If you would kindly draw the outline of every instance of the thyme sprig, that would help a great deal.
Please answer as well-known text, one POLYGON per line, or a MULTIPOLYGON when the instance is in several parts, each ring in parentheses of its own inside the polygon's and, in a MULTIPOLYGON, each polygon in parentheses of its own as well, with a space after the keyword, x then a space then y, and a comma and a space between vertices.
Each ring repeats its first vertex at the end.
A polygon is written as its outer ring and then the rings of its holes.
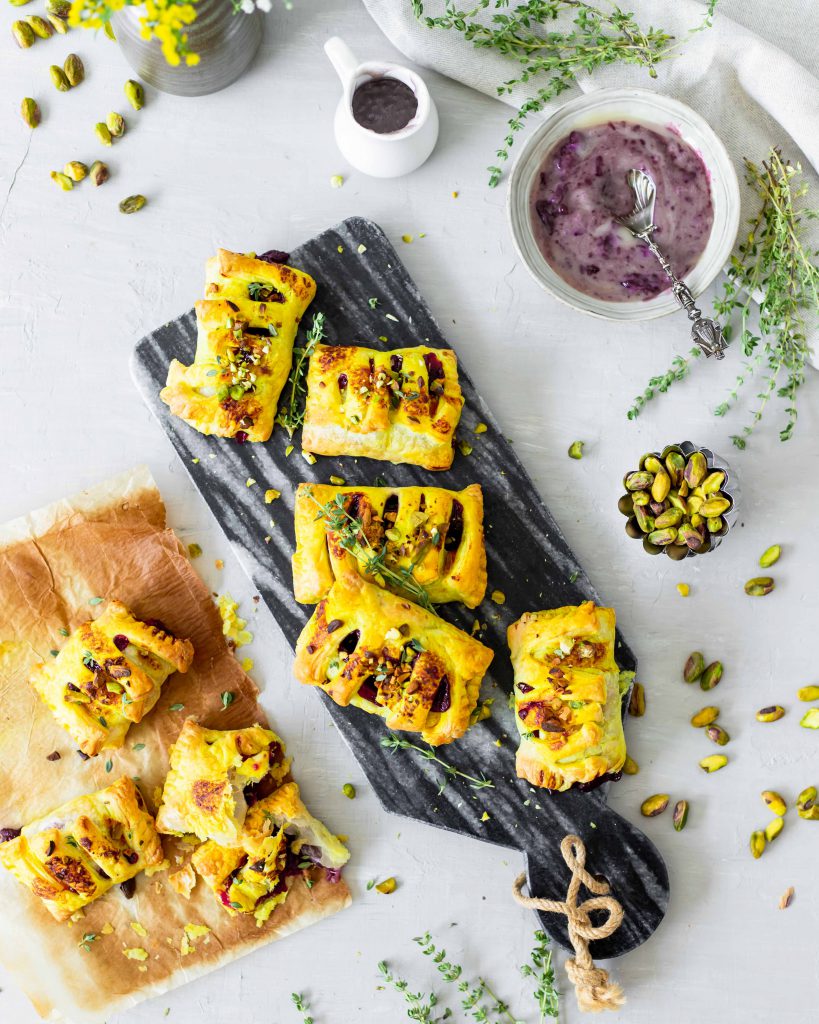
POLYGON ((486 788, 494 788, 494 783, 482 774, 479 778, 467 774, 437 756, 433 747, 425 748, 390 733, 390 735, 382 738, 380 742, 382 746, 394 752, 400 750, 414 750, 425 759, 438 765, 443 770, 443 777, 438 790, 439 795, 444 791, 450 778, 460 778, 469 783, 471 789, 480 790, 486 788))
POLYGON ((294 363, 286 385, 289 390, 289 397, 277 412, 276 422, 287 430, 290 437, 303 425, 305 413, 305 403, 306 387, 305 380, 307 365, 317 346, 325 337, 325 315, 319 312, 314 314, 311 326, 306 337, 305 347, 294 349, 294 363))
POLYGON ((386 542, 378 551, 371 543, 365 532, 363 522, 360 518, 352 516, 345 507, 345 494, 338 494, 323 506, 310 491, 309 496, 318 509, 316 520, 322 520, 327 531, 333 533, 341 547, 356 558, 368 576, 380 576, 384 583, 398 590, 431 613, 437 614, 426 589, 414 576, 416 566, 426 553, 428 545, 423 546, 409 566, 390 566, 387 561, 388 550, 386 542))
MULTIPOLYGON (((713 410, 716 416, 724 416, 738 400, 742 386, 761 369, 763 375, 761 387, 749 422, 731 440, 742 450, 761 419, 769 402, 775 395, 785 400, 785 426, 779 431, 782 442, 791 438, 797 421, 796 394, 804 379, 809 352, 805 315, 819 310, 819 252, 811 248, 804 235, 804 220, 819 218, 819 210, 799 206, 809 190, 807 182, 801 181, 802 167, 783 158, 778 148, 772 148, 760 167, 745 159, 746 179, 761 201, 759 212, 750 220, 748 233, 731 259, 721 295, 713 305, 727 339, 736 331, 746 361, 726 399, 713 410)), ((701 354, 695 347, 686 357, 676 356, 669 371, 651 379, 644 393, 636 398, 628 413, 630 420, 637 417, 647 402, 689 374, 693 360, 701 354)))
POLYGON ((404 998, 408 1006, 407 1016, 410 1020, 424 1024, 440 1024, 452 1017, 452 1010, 446 1007, 441 1015, 437 1015, 435 1009, 438 1004, 438 998, 434 992, 428 994, 411 992, 407 981, 393 974, 386 961, 379 961, 378 968, 383 980, 404 998))
POLYGON ((461 1005, 479 1024, 499 1024, 503 1021, 513 1024, 523 1024, 510 1011, 508 1005, 499 998, 485 979, 480 977, 475 983, 462 978, 463 967, 447 960, 446 950, 437 948, 430 933, 426 932, 423 936, 415 937, 413 941, 420 946, 423 955, 431 957, 443 979, 450 983, 458 983, 458 989, 462 996, 461 1005), (488 998, 488 1004, 483 1003, 488 998))
MULTIPOLYGON (((498 96, 510 95, 516 87, 545 80, 509 120, 507 134, 497 156, 501 162, 508 160, 509 151, 530 114, 541 112, 547 104, 573 85, 577 75, 584 71, 590 74, 599 68, 616 62, 643 66, 652 78, 657 78, 656 64, 674 54, 674 37, 663 30, 641 27, 632 15, 613 3, 604 8, 579 0, 525 0, 509 10, 509 0, 478 0, 471 9, 460 9, 456 0, 445 0, 445 14, 435 17, 425 16, 423 0, 413 0, 414 14, 426 27, 458 31, 478 49, 493 49, 521 66, 517 74, 497 87, 498 96), (490 7, 494 10, 486 23, 475 19, 490 7), (567 14, 573 15, 570 25, 555 25, 558 19, 567 14)), ((719 0, 709 0, 703 22, 688 33, 708 28, 719 0)), ((503 175, 500 166, 491 166, 489 184, 494 187, 503 175)))
POLYGON ((314 1019, 311 1014, 309 1007, 306 1003, 303 996, 299 993, 291 993, 291 999, 297 1011, 302 1014, 303 1024, 314 1024, 314 1019))
POLYGON ((544 1024, 547 1017, 557 1019, 559 1015, 559 998, 555 983, 555 977, 549 938, 544 931, 539 930, 534 933, 535 945, 530 955, 531 963, 522 965, 520 969, 524 977, 536 979, 536 987, 534 993, 534 998, 539 1010, 540 1018, 539 1024, 544 1024))

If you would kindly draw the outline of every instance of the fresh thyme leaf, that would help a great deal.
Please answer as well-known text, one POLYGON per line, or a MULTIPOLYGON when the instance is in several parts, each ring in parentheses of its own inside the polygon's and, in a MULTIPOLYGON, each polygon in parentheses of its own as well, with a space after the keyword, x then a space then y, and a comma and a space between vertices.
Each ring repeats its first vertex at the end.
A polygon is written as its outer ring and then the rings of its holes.
POLYGON ((559 1015, 559 999, 555 984, 555 977, 549 938, 544 931, 539 930, 534 933, 535 945, 530 955, 532 964, 523 964, 520 969, 524 977, 530 977, 536 979, 536 987, 534 993, 534 999, 538 1007, 540 1024, 544 1024, 547 1017, 557 1019, 559 1015))
POLYGON ((463 970, 461 966, 446 959, 446 949, 438 949, 432 940, 430 933, 426 932, 423 936, 417 937, 413 940, 421 949, 422 954, 430 958, 445 981, 452 983, 459 981, 458 989, 461 994, 461 1006, 480 1024, 501 1024, 504 1020, 508 1024, 521 1024, 510 1011, 508 1005, 499 999, 487 981, 481 977, 475 982, 462 979, 463 970))
MULTIPOLYGON (((581 72, 591 73, 601 67, 616 63, 643 66, 651 78, 657 78, 656 64, 674 55, 674 37, 659 29, 640 27, 633 15, 610 3, 604 9, 582 0, 525 0, 510 9, 509 0, 476 0, 471 10, 459 10, 456 0, 445 0, 444 13, 436 17, 425 16, 423 0, 412 0, 414 14, 427 28, 459 31, 476 48, 493 50, 520 65, 519 71, 496 88, 499 96, 511 94, 519 86, 531 84, 532 93, 509 120, 507 134, 496 154, 499 161, 506 161, 516 136, 523 128, 529 115, 542 111, 544 106, 571 87, 581 72), (479 21, 481 13, 491 9, 491 16, 479 21)), ((690 34, 710 26, 718 0, 709 0, 703 20, 690 34)), ((501 166, 491 166, 489 184, 496 187, 502 175, 501 166)))
MULTIPOLYGON (((748 233, 731 259, 721 297, 713 305, 727 340, 736 325, 741 349, 747 360, 727 398, 713 412, 723 417, 738 399, 741 387, 760 369, 764 375, 750 421, 732 441, 741 450, 760 421, 771 398, 777 396, 785 400, 785 424, 779 433, 782 442, 791 438, 797 421, 796 394, 804 379, 809 352, 806 316, 819 309, 819 253, 811 248, 804 236, 804 220, 819 218, 819 209, 802 208, 800 202, 808 193, 808 184, 800 179, 802 167, 783 158, 778 148, 772 148, 760 167, 746 159, 746 178, 762 204, 750 222, 748 233)), ((701 355, 695 346, 687 357, 676 356, 668 373, 652 378, 643 394, 637 397, 628 412, 629 419, 635 419, 648 401, 688 375, 693 360, 701 355)))
POLYGON ((169 709, 172 712, 176 712, 181 710, 185 707, 183 703, 175 703, 170 706, 169 709))
POLYGON ((439 793, 445 788, 449 777, 457 777, 467 781, 472 789, 478 790, 486 788, 494 788, 494 783, 482 775, 478 778, 467 774, 437 756, 433 747, 426 749, 391 733, 389 736, 382 737, 380 742, 382 746, 394 752, 398 750, 413 750, 420 754, 423 758, 436 764, 443 770, 444 777, 439 793))
POLYGON ((235 697, 234 693, 230 691, 225 691, 221 693, 221 701, 223 710, 228 708, 234 701, 235 697))
POLYGON ((92 943, 98 939, 99 935, 93 932, 88 932, 83 935, 82 940, 78 943, 78 947, 87 953, 90 953, 92 943))
POLYGON ((303 1024, 314 1024, 314 1020, 310 1013, 309 1007, 301 994, 295 992, 291 994, 291 999, 296 1009, 303 1016, 303 1024))
POLYGON ((434 992, 428 994, 411 992, 406 980, 392 974, 386 961, 380 961, 377 966, 383 980, 402 996, 407 1004, 407 1016, 410 1020, 424 1024, 438 1024, 451 1018, 453 1012, 448 1008, 444 1009, 443 1014, 439 1016, 434 1012, 439 1000, 434 992))
POLYGON ((294 349, 294 364, 287 381, 288 397, 277 413, 276 422, 287 430, 290 438, 304 422, 304 397, 306 393, 305 379, 308 362, 316 347, 325 338, 325 316, 321 312, 314 314, 311 327, 307 334, 306 345, 302 348, 294 349))

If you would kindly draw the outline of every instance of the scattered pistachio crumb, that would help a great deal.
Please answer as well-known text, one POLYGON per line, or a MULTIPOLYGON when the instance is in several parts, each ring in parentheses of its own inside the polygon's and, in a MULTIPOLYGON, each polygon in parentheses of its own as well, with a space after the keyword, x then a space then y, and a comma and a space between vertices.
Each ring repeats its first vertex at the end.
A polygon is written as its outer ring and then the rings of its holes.
POLYGON ((783 894, 779 902, 779 909, 783 910, 788 908, 792 904, 795 893, 794 887, 790 886, 783 894))
POLYGON ((281 497, 281 492, 274 488, 270 488, 265 491, 264 499, 266 504, 269 504, 281 497))
POLYGON ((386 315, 385 313, 385 318, 394 322, 399 322, 397 317, 391 313, 387 313, 386 315))
POLYGON ((272 539, 270 535, 266 535, 263 539, 264 543, 268 544, 272 541, 270 540, 272 539))
POLYGON ((187 548, 189 558, 194 559, 200 557, 203 553, 201 546, 195 542, 188 545, 187 548))
POLYGON ((367 250, 367 248, 363 243, 358 245, 357 250, 358 254, 364 254, 367 250))
POLYGON ((486 423, 480 422, 474 427, 474 433, 478 435, 482 434, 488 431, 488 427, 486 423))
POLYGON ((491 600, 495 603, 499 605, 504 605, 506 598, 505 593, 497 589, 492 592, 491 596, 491 600))
POLYGON ((337 189, 342 187, 344 183, 344 179, 342 175, 333 175, 330 179, 330 183, 331 187, 337 189))
POLYGON ((454 199, 459 197, 459 192, 457 191, 452 191, 451 196, 454 199))
POLYGON ((148 960, 148 952, 142 948, 137 947, 135 948, 127 948, 123 949, 123 954, 126 958, 134 960, 143 961, 148 960))
POLYGON ((257 482, 254 478, 250 477, 248 477, 246 481, 246 487, 250 488, 250 487, 254 486, 257 482))
POLYGON ((473 447, 463 440, 458 440, 458 446, 459 450, 463 456, 467 456, 471 455, 473 451, 473 447))
POLYGON ((490 820, 490 816, 489 815, 485 810, 482 815, 480 820, 483 822, 490 820))
POLYGON ((330 483, 336 486, 343 486, 346 482, 345 478, 336 475, 332 475, 328 478, 330 483))
POLYGON ((196 457, 192 459, 192 463, 195 464, 199 464, 200 462, 200 458, 198 457, 196 457))
POLYGON ((369 308, 374 310, 377 306, 379 300, 375 297, 370 297, 368 300, 368 304, 369 308))
POLYGON ((679 583, 675 586, 678 592, 682 597, 688 597, 690 593, 690 588, 688 584, 684 583, 679 583))
POLYGON ((378 336, 378 340, 385 343, 389 340, 386 336, 378 336))
POLYGON ((413 242, 413 236, 408 234, 404 234, 403 236, 402 234, 402 241, 407 244, 409 244, 413 242))
POLYGON ((397 882, 394 877, 390 877, 375 886, 376 890, 383 894, 391 894, 397 889, 397 882))
POLYGON ((310 465, 316 465, 317 460, 315 455, 308 451, 302 450, 301 454, 304 460, 310 465))
POLYGON ((147 937, 147 931, 141 923, 137 921, 130 922, 130 926, 135 933, 141 937, 147 937))
POLYGON ((224 561, 221 559, 216 559, 214 563, 216 569, 221 571, 224 567, 224 561))
POLYGON ((344 247, 341 245, 340 244, 337 248, 337 252, 340 254, 344 252, 344 247))
POLYGON ((291 455, 294 450, 294 445, 290 444, 286 446, 285 451, 285 457, 289 457, 291 455))
POLYGON ((113 925, 109 921, 103 925, 100 931, 102 935, 111 935, 114 931, 113 925))
POLYGON ((241 667, 244 672, 249 673, 253 669, 254 665, 254 661, 249 657, 244 657, 241 662, 241 667))

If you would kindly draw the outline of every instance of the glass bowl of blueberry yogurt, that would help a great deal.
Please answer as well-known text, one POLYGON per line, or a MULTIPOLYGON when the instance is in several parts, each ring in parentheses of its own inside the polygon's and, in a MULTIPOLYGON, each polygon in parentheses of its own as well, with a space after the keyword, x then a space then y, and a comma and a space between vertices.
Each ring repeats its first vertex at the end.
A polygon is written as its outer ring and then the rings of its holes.
POLYGON ((653 176, 657 190, 654 240, 696 297, 711 284, 728 260, 737 236, 740 212, 739 186, 735 170, 722 142, 702 116, 677 100, 647 90, 629 88, 598 90, 566 103, 530 136, 514 167, 508 190, 508 216, 517 253, 537 282, 564 303, 595 316, 617 321, 652 319, 680 309, 665 273, 645 244, 618 222, 632 210, 633 196, 625 175, 636 166, 653 176))

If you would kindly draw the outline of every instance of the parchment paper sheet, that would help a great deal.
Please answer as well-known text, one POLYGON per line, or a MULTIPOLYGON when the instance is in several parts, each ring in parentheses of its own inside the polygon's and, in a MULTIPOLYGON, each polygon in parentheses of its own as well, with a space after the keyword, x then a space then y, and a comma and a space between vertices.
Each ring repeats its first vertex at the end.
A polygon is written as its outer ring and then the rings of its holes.
MULTIPOLYGON (((61 501, 0 527, 0 827, 19 827, 76 796, 106 786, 124 774, 135 776, 153 812, 168 765, 168 749, 189 714, 212 728, 236 728, 265 721, 254 686, 225 643, 219 611, 172 530, 166 528, 164 505, 148 469, 142 466, 72 498, 61 501), (88 603, 95 598, 118 597, 139 617, 160 619, 174 634, 192 639, 196 654, 190 672, 170 677, 154 710, 129 732, 124 747, 85 762, 26 682, 31 667, 65 642, 59 630, 73 631, 80 623, 96 616, 105 605, 88 603), (225 710, 220 697, 225 690, 234 693, 234 702, 225 710), (168 709, 179 702, 185 708, 174 713, 168 709), (60 760, 46 760, 56 750, 60 760)), ((230 918, 201 880, 188 901, 167 884, 168 872, 138 876, 135 898, 128 902, 116 888, 90 906, 78 923, 57 924, 38 899, 0 868, 0 960, 13 973, 42 1016, 49 1020, 102 1021, 111 1013, 182 984, 349 905, 350 895, 345 883, 329 884, 317 868, 312 890, 297 879, 285 903, 274 911, 267 925, 257 929, 254 919, 230 918), (207 924, 212 934, 195 941, 195 952, 185 956, 180 952, 185 924, 207 924), (144 948, 150 957, 142 963, 125 957, 123 948, 144 948), (87 953, 79 945, 87 931, 99 935, 87 953), (131 928, 136 921, 148 932, 143 937, 131 928), (101 934, 108 923, 114 933, 101 934)), ((186 860, 191 848, 166 837, 164 844, 173 872, 186 860)))

